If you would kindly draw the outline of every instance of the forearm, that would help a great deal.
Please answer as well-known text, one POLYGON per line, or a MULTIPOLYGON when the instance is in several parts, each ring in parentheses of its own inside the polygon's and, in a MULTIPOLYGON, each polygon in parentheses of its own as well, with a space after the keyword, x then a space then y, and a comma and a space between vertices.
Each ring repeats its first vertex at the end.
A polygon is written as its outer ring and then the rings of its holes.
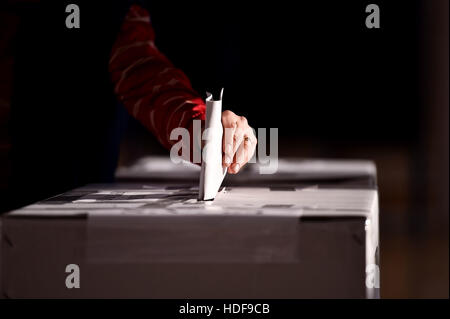
POLYGON ((194 119, 205 119, 205 105, 199 94, 192 89, 189 79, 180 69, 175 68, 171 62, 154 46, 154 33, 147 11, 138 6, 132 6, 124 21, 119 35, 113 47, 109 64, 109 68, 116 95, 124 104, 128 111, 153 133, 164 146, 169 149, 176 141, 170 140, 170 134, 173 129, 179 127, 190 129, 194 119))

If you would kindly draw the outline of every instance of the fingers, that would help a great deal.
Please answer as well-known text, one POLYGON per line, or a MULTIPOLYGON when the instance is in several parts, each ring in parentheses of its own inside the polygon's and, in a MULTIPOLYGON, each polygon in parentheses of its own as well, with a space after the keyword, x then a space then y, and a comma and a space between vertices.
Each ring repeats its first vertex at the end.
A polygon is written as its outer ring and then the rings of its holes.
POLYGON ((223 167, 228 167, 231 165, 234 154, 233 150, 234 148, 234 135, 236 130, 237 124, 233 122, 231 127, 224 127, 223 142, 222 141, 223 151, 223 164, 222 162, 223 167))
POLYGON ((233 139, 233 153, 236 153, 237 151, 244 139, 244 134, 245 132, 242 126, 237 126, 233 139))
POLYGON ((245 147, 245 142, 244 142, 239 145, 239 146, 235 154, 233 162, 229 168, 228 171, 229 173, 234 174, 238 173, 241 168, 248 162, 248 150, 246 146, 245 147))
POLYGON ((230 111, 224 111, 222 114, 222 122, 224 129, 222 146, 223 144, 223 167, 228 167, 228 173, 235 174, 240 171, 245 164, 251 159, 255 151, 257 141, 252 129, 248 124, 246 117, 238 116, 230 111))
POLYGON ((252 157, 256 149, 257 140, 254 134, 252 129, 249 127, 245 133, 241 143, 238 148, 235 154, 233 162, 228 170, 229 173, 234 174, 238 173, 248 162, 252 157))
POLYGON ((247 150, 248 154, 248 158, 247 161, 249 161, 253 156, 256 150, 257 140, 252 128, 249 127, 249 129, 246 136, 249 138, 246 140, 244 140, 245 146, 247 150))

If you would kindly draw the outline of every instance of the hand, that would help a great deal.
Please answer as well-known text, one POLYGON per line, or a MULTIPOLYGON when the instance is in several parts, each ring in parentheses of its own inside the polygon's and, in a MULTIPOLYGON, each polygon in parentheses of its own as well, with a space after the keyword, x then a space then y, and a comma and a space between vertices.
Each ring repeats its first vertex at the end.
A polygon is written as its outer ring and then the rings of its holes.
POLYGON ((235 174, 252 158, 256 148, 257 140, 254 134, 253 129, 249 126, 246 118, 242 116, 239 116, 229 110, 227 110, 222 113, 222 123, 224 131, 222 144, 223 148, 223 153, 222 166, 228 168, 228 173, 235 174))

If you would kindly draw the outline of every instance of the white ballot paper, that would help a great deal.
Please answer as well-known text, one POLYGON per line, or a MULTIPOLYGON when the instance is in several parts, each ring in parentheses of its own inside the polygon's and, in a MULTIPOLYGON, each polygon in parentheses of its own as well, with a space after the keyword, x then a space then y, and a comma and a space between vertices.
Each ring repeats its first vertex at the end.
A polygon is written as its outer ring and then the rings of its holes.
POLYGON ((213 200, 217 193, 226 174, 227 169, 222 167, 222 143, 223 129, 221 121, 223 88, 222 88, 219 101, 214 99, 211 93, 207 92, 206 107, 206 113, 205 130, 203 134, 203 140, 205 141, 205 145, 202 150, 202 163, 200 176, 199 195, 199 200, 213 200))

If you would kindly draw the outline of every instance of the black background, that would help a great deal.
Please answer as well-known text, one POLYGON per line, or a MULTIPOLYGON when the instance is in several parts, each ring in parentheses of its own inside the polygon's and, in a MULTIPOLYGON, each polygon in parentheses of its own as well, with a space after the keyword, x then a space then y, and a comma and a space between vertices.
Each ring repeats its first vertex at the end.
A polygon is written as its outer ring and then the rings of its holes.
MULTIPOLYGON (((156 46, 191 78, 192 86, 204 97, 206 89, 216 91, 225 86, 224 107, 247 117, 252 127, 279 128, 279 157, 359 158, 372 160, 376 163, 380 198, 381 284, 383 297, 448 297, 448 0, 362 0, 278 1, 140 1, 149 10, 156 33, 156 46), (381 29, 365 28, 366 6, 375 2, 380 8, 381 29)), ((83 0, 7 0, 0 3, 0 213, 88 183, 113 181, 116 165, 128 164, 146 154, 168 154, 148 131, 127 113, 114 96, 107 69, 111 48, 131 1, 83 0), (68 3, 77 3, 81 11, 81 29, 67 29, 65 8, 68 3)))
MULTIPOLYGON (((302 147, 295 142, 296 137, 313 138, 325 141, 373 141, 414 143, 418 137, 420 109, 418 86, 418 4, 414 1, 380 1, 381 29, 367 29, 365 25, 367 1, 244 2, 240 1, 212 2, 187 1, 174 3, 165 1, 142 1, 143 5, 149 10, 156 33, 156 45, 180 68, 186 72, 196 90, 204 96, 207 89, 216 91, 225 86, 224 106, 248 118, 252 127, 279 128, 280 138, 290 141, 290 148, 302 147)), ((14 95, 12 100, 13 180, 20 188, 24 181, 40 190, 34 199, 90 182, 111 181, 118 156, 120 136, 127 123, 136 126, 113 96, 107 68, 111 48, 130 1, 75 1, 80 7, 81 29, 65 28, 65 7, 69 2, 46 1, 14 7, 23 20, 17 37, 15 51, 14 95)))

